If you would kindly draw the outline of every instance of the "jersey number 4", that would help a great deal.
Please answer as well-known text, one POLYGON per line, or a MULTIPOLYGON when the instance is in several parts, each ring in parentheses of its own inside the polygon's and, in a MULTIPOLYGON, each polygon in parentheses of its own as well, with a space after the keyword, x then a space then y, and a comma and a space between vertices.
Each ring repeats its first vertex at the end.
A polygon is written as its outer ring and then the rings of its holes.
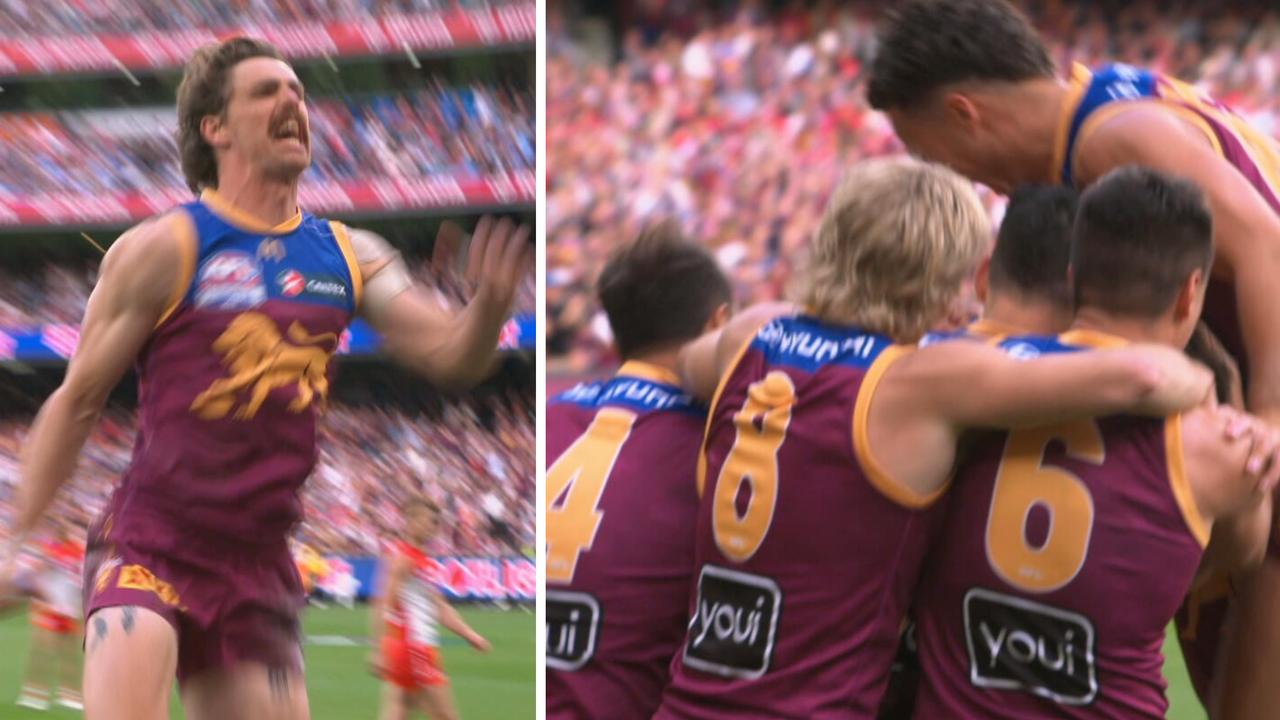
POLYGON ((580 553, 590 549, 604 513, 597 509, 604 489, 618 456, 632 429, 636 417, 634 413, 614 408, 604 408, 598 412, 587 431, 555 461, 547 473, 546 499, 547 507, 546 521, 547 555, 546 575, 549 582, 572 582, 580 553))
POLYGON ((774 371, 749 387, 743 407, 734 417, 735 441, 722 466, 715 485, 712 516, 715 540, 720 551, 728 558, 736 562, 745 562, 758 551, 772 523, 778 492, 778 453, 786 437, 796 396, 794 384, 788 375, 779 371, 774 371), (750 496, 744 513, 738 513, 738 498, 744 484, 750 487, 750 496))
POLYGON ((996 477, 986 531, 986 551, 991 567, 1005 582, 1025 592, 1046 593, 1061 588, 1072 580, 1084 565, 1094 520, 1094 505, 1087 486, 1075 475, 1061 468, 1044 465, 1044 455, 1050 442, 1060 439, 1069 458, 1101 466, 1105 458, 1105 445, 1096 423, 1088 420, 1059 426, 1010 432, 996 477), (1027 524, 1033 508, 1039 504, 1049 515, 1047 537, 1035 547, 1027 536, 1027 524))

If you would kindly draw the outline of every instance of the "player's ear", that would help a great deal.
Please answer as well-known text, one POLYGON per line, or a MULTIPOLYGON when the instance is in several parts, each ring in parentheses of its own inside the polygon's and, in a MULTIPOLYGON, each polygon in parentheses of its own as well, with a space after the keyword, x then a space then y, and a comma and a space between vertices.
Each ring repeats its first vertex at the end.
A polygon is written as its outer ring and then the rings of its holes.
POLYGON ((969 96, 956 92, 949 92, 943 98, 943 107, 949 117, 967 129, 972 129, 979 123, 979 112, 976 104, 969 96))
POLYGON ((987 256, 980 264, 976 272, 974 281, 975 285, 975 294, 979 302, 985 305, 988 299, 989 285, 989 274, 991 258, 987 256))
POLYGON ((1206 288, 1204 271, 1196 267, 1182 283, 1175 303, 1175 319, 1180 321, 1188 319, 1198 320, 1202 309, 1206 288))
POLYGON ((224 148, 229 144, 228 131, 225 123, 221 115, 206 115, 201 120, 200 129, 201 135, 205 141, 212 147, 217 148, 224 148))
POLYGON ((703 329, 703 333, 714 331, 719 329, 726 325, 731 316, 731 309, 729 303, 721 303, 711 315, 703 329))

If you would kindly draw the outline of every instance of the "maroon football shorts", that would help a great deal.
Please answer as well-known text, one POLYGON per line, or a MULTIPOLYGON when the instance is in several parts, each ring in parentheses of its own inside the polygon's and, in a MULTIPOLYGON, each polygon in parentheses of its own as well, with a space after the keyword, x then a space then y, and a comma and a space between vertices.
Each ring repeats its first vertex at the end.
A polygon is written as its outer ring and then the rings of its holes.
POLYGON ((92 613, 104 608, 133 605, 158 613, 176 630, 178 642, 178 681, 206 671, 228 668, 240 662, 259 662, 269 667, 302 671, 299 613, 305 602, 301 582, 285 538, 266 544, 242 543, 207 535, 179 532, 167 522, 136 513, 126 516, 107 513, 90 528, 85 566, 86 637, 95 633, 92 613))

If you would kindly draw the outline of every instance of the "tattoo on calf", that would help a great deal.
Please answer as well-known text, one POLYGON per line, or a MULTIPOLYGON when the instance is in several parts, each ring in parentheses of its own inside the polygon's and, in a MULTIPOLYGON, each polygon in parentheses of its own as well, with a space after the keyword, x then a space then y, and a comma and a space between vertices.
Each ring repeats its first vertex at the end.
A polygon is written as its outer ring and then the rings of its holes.
POLYGON ((288 686, 289 684, 288 669, 283 667, 272 667, 268 669, 268 680, 272 696, 276 701, 282 701, 288 698, 289 690, 288 686))
POLYGON ((133 607, 124 607, 122 613, 122 626, 126 634, 130 634, 135 624, 135 617, 136 609, 133 607))

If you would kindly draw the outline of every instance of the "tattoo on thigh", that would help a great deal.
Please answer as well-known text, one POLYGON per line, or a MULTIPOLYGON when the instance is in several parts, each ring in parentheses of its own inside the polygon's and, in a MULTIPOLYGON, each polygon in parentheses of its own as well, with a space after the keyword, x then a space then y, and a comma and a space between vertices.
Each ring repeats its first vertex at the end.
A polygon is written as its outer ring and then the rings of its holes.
POLYGON ((288 686, 289 682, 288 673, 288 669, 283 667, 272 667, 268 669, 268 679, 272 697, 278 701, 282 701, 288 698, 289 690, 288 686))
POLYGON ((122 626, 126 634, 130 634, 135 624, 135 617, 136 609, 133 607, 124 607, 122 611, 122 626))
POLYGON ((108 630, 108 624, 105 618, 100 615, 96 615, 93 622, 96 641, 95 639, 94 647, 99 646, 106 637, 108 630))

